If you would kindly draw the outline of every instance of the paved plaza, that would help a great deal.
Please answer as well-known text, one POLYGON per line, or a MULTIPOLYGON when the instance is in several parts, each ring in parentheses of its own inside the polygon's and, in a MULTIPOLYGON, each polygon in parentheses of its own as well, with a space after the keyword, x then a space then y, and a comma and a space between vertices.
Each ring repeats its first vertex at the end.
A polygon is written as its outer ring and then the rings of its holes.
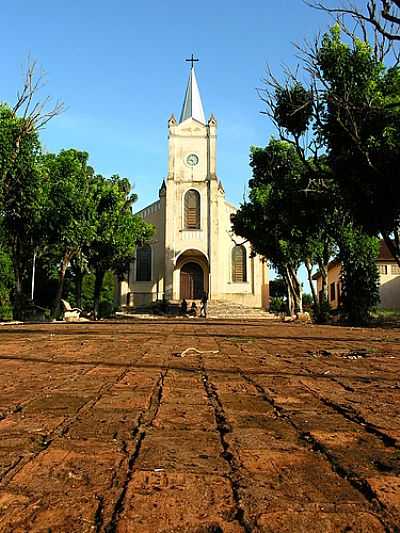
POLYGON ((56 324, 0 326, 0 532, 204 532, 399 532, 400 516, 400 329, 367 329, 289 324, 267 321, 211 321, 170 319, 89 324, 56 324))

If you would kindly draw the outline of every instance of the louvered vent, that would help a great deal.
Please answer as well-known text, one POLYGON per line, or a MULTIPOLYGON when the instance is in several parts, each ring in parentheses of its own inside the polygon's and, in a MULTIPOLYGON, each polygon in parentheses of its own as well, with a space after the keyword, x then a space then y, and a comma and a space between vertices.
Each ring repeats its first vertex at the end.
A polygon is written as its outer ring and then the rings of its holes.
POLYGON ((200 229, 200 195, 197 190, 190 189, 192 190, 187 191, 185 195, 184 205, 185 229, 200 229))
POLYGON ((245 247, 241 245, 238 245, 233 248, 232 253, 232 282, 246 282, 247 278, 246 265, 246 251, 245 247))

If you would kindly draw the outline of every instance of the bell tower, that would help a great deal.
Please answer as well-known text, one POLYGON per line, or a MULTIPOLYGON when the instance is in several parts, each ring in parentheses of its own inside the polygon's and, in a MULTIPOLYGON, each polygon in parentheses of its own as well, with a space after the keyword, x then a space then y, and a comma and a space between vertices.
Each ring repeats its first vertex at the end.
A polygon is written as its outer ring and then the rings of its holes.
POLYGON ((159 192, 159 198, 139 212, 140 216, 155 227, 155 234, 144 255, 147 260, 133 262, 127 281, 121 281, 121 301, 137 305, 153 302, 163 297, 171 301, 197 301, 207 292, 210 301, 232 302, 258 307, 268 305, 268 270, 263 259, 252 254, 251 245, 233 234, 231 218, 236 211, 236 207, 226 200, 223 186, 218 177, 216 163, 217 122, 213 114, 206 119, 195 70, 197 60, 193 56, 185 61, 191 63, 180 114, 168 119, 168 168, 159 192))
POLYGON ((213 201, 215 204, 218 193, 218 187, 216 171, 216 136, 217 122, 213 115, 206 121, 194 66, 197 60, 192 56, 189 60, 191 66, 179 120, 178 122, 173 114, 168 121, 168 173, 166 181, 166 205, 165 238, 166 249, 165 264, 165 292, 168 298, 175 300, 180 299, 179 278, 176 272, 180 267, 178 260, 182 254, 189 254, 189 250, 193 251, 194 255, 199 254, 205 274, 204 286, 208 291, 211 287, 210 274, 210 262, 212 242, 213 201), (199 220, 198 225, 188 224, 187 218, 189 209, 191 220, 199 220), (190 205, 189 196, 194 199, 190 205))
MULTIPOLYGON (((172 115, 168 122, 169 159, 167 179, 178 181, 204 181, 208 179, 216 179, 216 120, 213 115, 206 121, 195 72, 194 66, 192 65, 186 89, 179 121, 172 115)), ((197 61, 193 59, 189 61, 197 61)))

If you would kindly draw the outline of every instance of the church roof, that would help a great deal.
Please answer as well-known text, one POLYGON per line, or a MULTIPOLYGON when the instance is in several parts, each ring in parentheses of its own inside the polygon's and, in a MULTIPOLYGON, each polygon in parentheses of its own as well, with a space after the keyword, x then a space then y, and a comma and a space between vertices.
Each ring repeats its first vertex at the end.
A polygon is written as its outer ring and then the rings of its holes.
POLYGON ((194 67, 192 66, 186 90, 185 95, 184 101, 179 122, 181 123, 187 119, 192 118, 204 124, 205 124, 205 117, 201 99, 199 90, 194 69, 194 67))

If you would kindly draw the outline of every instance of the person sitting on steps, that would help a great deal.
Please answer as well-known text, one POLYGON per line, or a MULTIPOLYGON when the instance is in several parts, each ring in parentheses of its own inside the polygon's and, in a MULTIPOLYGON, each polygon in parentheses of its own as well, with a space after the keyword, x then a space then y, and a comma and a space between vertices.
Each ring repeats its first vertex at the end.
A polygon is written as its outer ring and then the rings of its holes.
POLYGON ((165 314, 168 314, 168 302, 165 296, 163 296, 160 306, 160 311, 165 314))
POLYGON ((181 308, 181 314, 186 315, 188 311, 188 306, 187 302, 184 297, 183 301, 182 299, 181 308))
POLYGON ((191 305, 190 312, 189 311, 190 316, 197 317, 197 306, 195 301, 193 301, 191 305))

